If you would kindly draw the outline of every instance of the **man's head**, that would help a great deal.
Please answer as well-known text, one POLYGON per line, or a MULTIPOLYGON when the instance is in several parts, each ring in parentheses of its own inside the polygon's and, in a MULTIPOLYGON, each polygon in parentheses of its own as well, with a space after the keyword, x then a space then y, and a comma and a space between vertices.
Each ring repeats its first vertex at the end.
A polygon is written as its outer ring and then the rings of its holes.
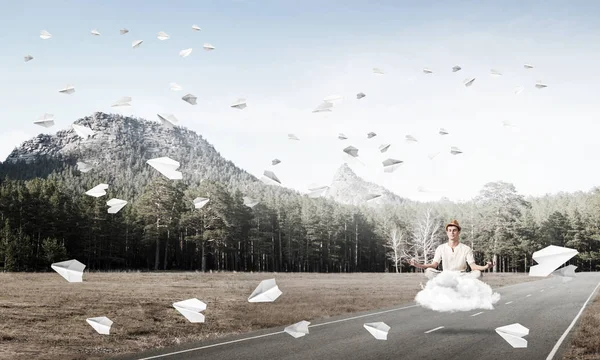
POLYGON ((446 232, 449 240, 451 241, 458 240, 459 238, 461 228, 457 220, 452 220, 450 223, 446 224, 446 232))

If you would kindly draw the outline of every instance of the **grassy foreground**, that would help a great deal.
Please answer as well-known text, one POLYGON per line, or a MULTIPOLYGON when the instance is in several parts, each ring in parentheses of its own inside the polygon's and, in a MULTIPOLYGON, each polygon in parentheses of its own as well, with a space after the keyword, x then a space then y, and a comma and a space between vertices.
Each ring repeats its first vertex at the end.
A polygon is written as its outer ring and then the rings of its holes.
MULTIPOLYGON (((351 274, 279 273, 202 273, 188 272, 165 273, 84 273, 84 283, 69 283, 56 273, 0 273, 0 359, 94 359, 154 348, 278 326, 286 326, 302 320, 321 319, 346 313, 364 311, 412 302, 422 283, 426 282, 422 274, 367 273, 351 274), (195 297, 207 304, 205 324, 192 324, 172 307, 172 303, 195 297), (274 303, 248 303, 247 298, 261 281, 274 277, 283 293, 274 303), (86 322, 85 318, 105 316, 114 321, 109 336, 99 334, 86 322)), ((526 274, 491 274, 485 274, 484 280, 493 288, 535 280, 526 274)), ((595 331, 597 340, 600 321, 600 310, 583 318, 590 322, 589 331, 595 331)), ((600 309, 598 297, 592 306, 600 309)))
POLYGON ((596 293, 594 300, 589 303, 579 319, 579 323, 573 330, 570 346, 566 348, 562 358, 564 360, 595 360, 600 359, 600 294, 596 293))

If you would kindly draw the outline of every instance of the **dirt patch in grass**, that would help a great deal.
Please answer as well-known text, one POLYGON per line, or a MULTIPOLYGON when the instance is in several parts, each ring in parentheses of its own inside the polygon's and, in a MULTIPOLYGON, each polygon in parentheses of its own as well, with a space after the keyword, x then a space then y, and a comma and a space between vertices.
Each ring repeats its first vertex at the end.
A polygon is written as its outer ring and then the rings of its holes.
MULTIPOLYGON (((302 320, 317 320, 347 313, 365 311, 410 303, 426 280, 422 274, 365 273, 351 274, 279 273, 222 273, 169 272, 163 273, 85 273, 83 283, 69 283, 55 273, 0 273, 0 359, 97 359, 160 347, 248 332, 278 326, 286 326, 302 320), (205 324, 191 324, 172 307, 172 303, 195 297, 207 304, 205 324), (283 294, 274 303, 248 303, 247 298, 261 280, 275 278, 283 294), (105 316, 114 321, 109 337, 99 334, 86 322, 86 318, 105 316)), ((526 274, 486 274, 483 280, 494 288, 535 280, 526 274)), ((590 330, 599 331, 599 320, 597 316, 595 325, 589 325, 590 330)))
POLYGON ((600 359, 600 296, 597 290, 594 300, 588 304, 580 318, 577 326, 570 339, 570 343, 566 348, 562 358, 564 360, 596 360, 600 359))

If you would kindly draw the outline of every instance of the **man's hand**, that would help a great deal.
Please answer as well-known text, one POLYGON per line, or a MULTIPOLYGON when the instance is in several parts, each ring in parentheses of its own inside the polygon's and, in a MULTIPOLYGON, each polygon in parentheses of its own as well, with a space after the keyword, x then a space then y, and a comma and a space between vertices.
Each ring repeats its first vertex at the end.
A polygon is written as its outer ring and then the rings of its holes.
POLYGON ((409 262, 410 265, 416 267, 418 267, 419 264, 415 261, 417 260, 413 258, 414 259, 410 259, 409 262))
POLYGON ((487 264, 486 268, 489 269, 494 268, 492 267, 496 264, 493 262, 487 262, 487 264))

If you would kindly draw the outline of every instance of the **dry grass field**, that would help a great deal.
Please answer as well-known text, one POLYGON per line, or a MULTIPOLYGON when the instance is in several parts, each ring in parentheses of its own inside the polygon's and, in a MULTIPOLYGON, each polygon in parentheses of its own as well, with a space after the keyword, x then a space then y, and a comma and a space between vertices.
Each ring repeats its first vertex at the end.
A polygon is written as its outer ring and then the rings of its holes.
POLYGON ((600 294, 596 294, 595 298, 587 306, 579 320, 579 324, 574 328, 570 347, 566 349, 563 355, 563 360, 596 360, 600 359, 600 294))
MULTIPOLYGON (((153 348, 278 326, 286 326, 302 320, 320 319, 343 314, 393 306, 412 302, 420 288, 419 283, 427 280, 420 274, 366 273, 362 274, 264 273, 95 273, 85 272, 83 283, 69 283, 55 273, 0 273, 0 359, 95 359, 153 348), (207 303, 205 323, 191 324, 172 307, 172 303, 194 297, 207 303), (274 303, 248 303, 247 298, 260 281, 274 277, 283 293, 274 303), (114 321, 110 336, 97 334, 85 318, 105 316, 114 321)), ((494 288, 534 280, 525 274, 485 274, 484 281, 494 288)), ((600 319, 596 316, 590 327, 597 331, 600 319)), ((597 299, 594 306, 600 307, 597 299)))

